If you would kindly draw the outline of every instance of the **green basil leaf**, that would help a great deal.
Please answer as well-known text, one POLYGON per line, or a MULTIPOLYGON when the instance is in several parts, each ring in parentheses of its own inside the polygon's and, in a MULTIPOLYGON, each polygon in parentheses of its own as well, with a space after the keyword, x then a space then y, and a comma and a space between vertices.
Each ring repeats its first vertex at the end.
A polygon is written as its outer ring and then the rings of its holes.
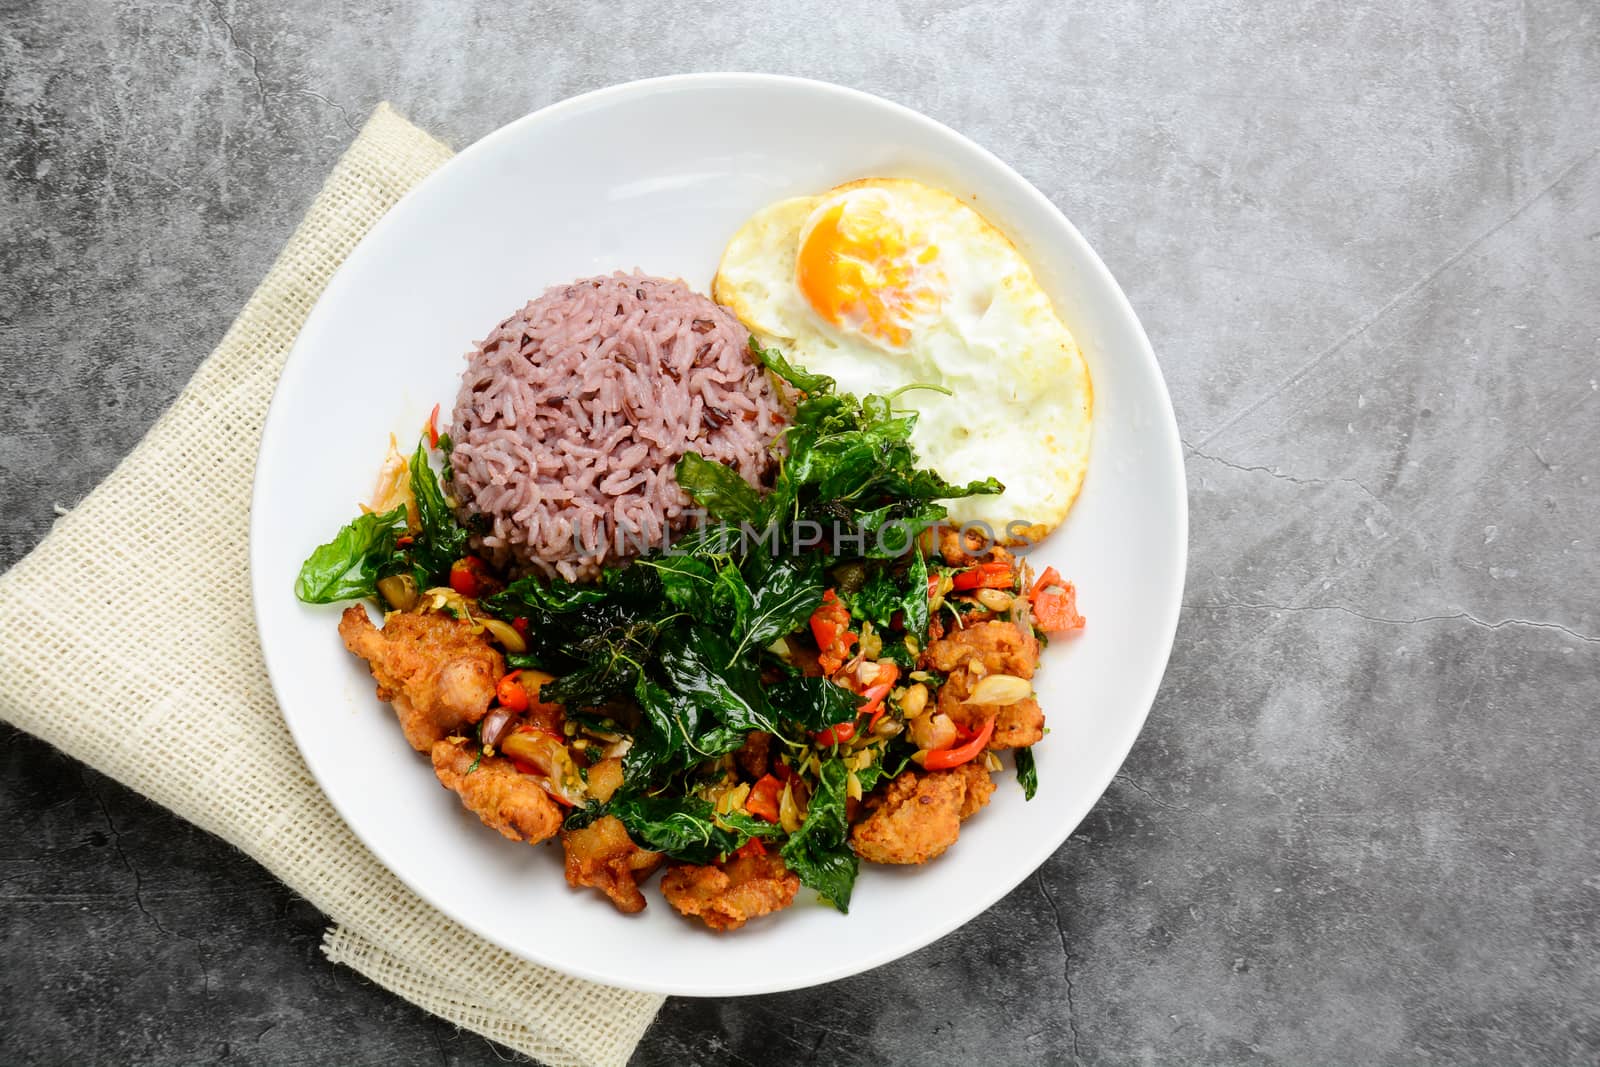
POLYGON ((668 555, 637 560, 636 566, 654 570, 659 578, 664 596, 675 606, 689 612, 701 612, 710 607, 717 579, 717 573, 707 561, 691 556, 668 555))
POLYGON ((742 634, 734 653, 742 654, 751 649, 762 649, 776 639, 801 629, 822 602, 824 591, 820 558, 814 553, 776 558, 757 548, 752 552, 744 567, 750 576, 751 600, 746 613, 746 624, 735 631, 742 634))
POLYGON ((859 861, 847 842, 848 825, 845 814, 846 784, 849 773, 842 760, 835 758, 821 764, 818 783, 809 802, 805 821, 783 846, 780 853, 787 866, 799 876, 801 881, 842 912, 846 914, 859 868, 859 861))
POLYGON ((406 510, 403 506, 383 514, 365 513, 340 529, 332 541, 318 547, 305 561, 294 583, 294 594, 305 603, 323 604, 375 596, 375 584, 380 568, 396 551, 395 541, 406 522, 406 510))
POLYGON ((685 452, 676 465, 676 475, 679 485, 714 518, 732 522, 761 523, 762 505, 760 495, 738 472, 722 464, 706 459, 695 452, 685 452))
POLYGON ((907 633, 915 637, 919 644, 925 644, 930 620, 928 583, 929 577, 927 566, 920 544, 913 544, 911 558, 903 583, 904 592, 901 600, 902 622, 907 633))
POLYGON ((657 623, 639 620, 616 626, 587 637, 566 649, 567 654, 583 665, 544 686, 540 693, 548 701, 575 706, 593 706, 613 695, 633 688, 645 666, 652 658, 659 628, 657 623))
POLYGON ((411 490, 416 503, 420 526, 413 549, 413 559, 428 580, 423 584, 435 586, 447 584, 452 565, 466 554, 468 534, 457 522, 438 480, 430 464, 429 448, 420 442, 409 464, 411 490))
POLYGON ((735 811, 714 816, 716 821, 739 834, 742 838, 740 845, 750 838, 773 839, 784 836, 785 832, 781 825, 772 823, 743 811, 735 811))
POLYGON ((737 730, 777 733, 778 729, 763 695, 754 663, 733 657, 731 645, 721 635, 705 627, 677 626, 663 635, 659 650, 659 664, 665 678, 678 693, 724 725, 737 730))
POLYGON ((863 701, 858 695, 826 678, 798 676, 778 681, 768 688, 767 698, 778 717, 796 722, 811 732, 819 731, 836 724, 854 720, 863 701))
POLYGON ((779 350, 762 348, 752 335, 750 342, 750 350, 768 369, 797 389, 813 396, 831 392, 835 386, 834 379, 825 375, 811 373, 791 365, 779 350))
POLYGON ((930 469, 913 469, 905 472, 896 472, 886 480, 886 489, 896 495, 905 498, 924 500, 946 500, 981 495, 998 494, 1004 492, 1005 486, 993 477, 977 480, 961 485, 948 482, 930 469))
POLYGON ((696 864, 709 864, 742 844, 738 832, 718 826, 710 802, 691 796, 673 798, 636 795, 613 800, 608 806, 609 811, 623 822, 633 840, 642 847, 664 853, 674 859, 696 864))
POLYGON ((1025 800, 1032 800, 1037 790, 1038 782, 1036 764, 1031 747, 1022 747, 1014 750, 1017 779, 1024 792, 1025 800))
POLYGON ((483 599, 482 604, 490 613, 502 618, 529 617, 546 614, 570 614, 585 606, 603 602, 607 595, 601 588, 562 581, 549 581, 531 576, 514 580, 503 590, 483 599))

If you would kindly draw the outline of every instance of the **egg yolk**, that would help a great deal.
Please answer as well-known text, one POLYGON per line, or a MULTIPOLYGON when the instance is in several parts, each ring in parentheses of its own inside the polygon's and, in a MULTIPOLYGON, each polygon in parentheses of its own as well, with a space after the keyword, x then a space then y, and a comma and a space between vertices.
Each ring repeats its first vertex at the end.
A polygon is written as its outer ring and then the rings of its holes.
POLYGON ((939 311, 943 280, 935 264, 939 249, 908 230, 873 198, 844 199, 824 210, 803 241, 797 258, 796 281, 802 294, 819 316, 836 326, 855 331, 895 347, 904 347, 917 320, 939 311))

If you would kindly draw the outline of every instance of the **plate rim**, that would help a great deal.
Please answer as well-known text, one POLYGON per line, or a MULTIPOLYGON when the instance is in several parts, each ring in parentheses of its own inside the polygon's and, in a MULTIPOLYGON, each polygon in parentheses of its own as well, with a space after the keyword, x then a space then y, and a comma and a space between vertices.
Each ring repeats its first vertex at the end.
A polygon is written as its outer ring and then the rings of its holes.
POLYGON ((249 581, 256 635, 276 703, 305 767, 329 804, 357 840, 400 883, 443 916, 516 957, 563 974, 617 988, 661 995, 696 997, 753 996, 821 986, 887 965, 939 940, 986 912, 1040 869, 1066 842, 1100 801, 1142 733, 1167 670, 1181 614, 1189 545, 1187 482, 1180 433, 1168 386, 1144 327, 1122 287, 1089 242, 1059 208, 1029 180, 981 144, 917 110, 869 92, 817 79, 755 72, 699 72, 667 75, 616 83, 555 101, 502 125, 461 150, 404 193, 360 239, 334 271, 303 322, 281 368, 261 430, 250 496, 249 581), (684 87, 732 89, 758 85, 797 89, 889 111, 897 118, 962 143, 1014 182, 1018 194, 1048 215, 1078 247, 1082 264, 1113 294, 1117 312, 1133 326, 1135 355, 1151 372, 1162 403, 1158 424, 1169 436, 1168 460, 1176 472, 1174 510, 1177 521, 1175 592, 1162 625, 1151 630, 1161 644, 1160 666, 1134 700, 1128 744, 1093 790, 1095 800, 1059 837, 1021 853, 1027 872, 1014 881, 970 896, 976 907, 964 907, 919 929, 916 935, 827 971, 792 979, 779 977, 752 983, 697 983, 691 988, 589 970, 568 960, 550 960, 506 942, 473 916, 443 906, 421 889, 348 818, 307 754, 307 743, 287 709, 263 626, 262 605, 272 593, 264 560, 262 455, 287 405, 282 387, 308 351, 305 340, 353 277, 347 269, 360 246, 396 225, 404 204, 467 160, 527 128, 588 107, 684 87))

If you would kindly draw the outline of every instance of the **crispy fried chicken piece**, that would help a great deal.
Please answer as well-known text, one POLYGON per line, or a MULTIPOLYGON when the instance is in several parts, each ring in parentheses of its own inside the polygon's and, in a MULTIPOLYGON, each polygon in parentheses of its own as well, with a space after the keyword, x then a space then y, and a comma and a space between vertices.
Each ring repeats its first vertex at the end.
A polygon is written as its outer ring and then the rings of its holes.
POLYGON ((479 756, 477 746, 464 740, 447 740, 438 741, 432 748, 431 755, 435 772, 442 784, 457 793, 466 807, 486 825, 512 840, 536 844, 554 836, 562 825, 563 815, 556 803, 534 778, 520 773, 509 760, 498 756, 479 756))
MULTIPOLYGON (((998 544, 987 546, 983 532, 977 529, 969 529, 965 533, 954 527, 944 526, 937 529, 937 551, 947 566, 963 567, 986 561, 1009 561, 1013 558, 1012 554, 998 544)), ((1003 537, 1002 531, 995 531, 996 536, 1003 537)))
POLYGON ((945 636, 930 643, 923 655, 923 665, 943 673, 950 673, 975 661, 982 663, 985 672, 1009 674, 1024 678, 1032 678, 1037 668, 1038 650, 1036 639, 1013 622, 992 620, 970 622, 963 628, 950 630, 945 636))
POLYGON ((662 854, 639 848, 629 836, 623 823, 617 817, 608 815, 579 830, 562 832, 561 838, 565 854, 565 875, 570 887, 592 887, 607 896, 620 912, 631 914, 644 910, 646 902, 637 885, 659 867, 663 859, 662 854))
POLYGON ((937 709, 964 729, 975 731, 991 716, 995 718, 995 729, 987 748, 995 751, 1030 746, 1042 739, 1045 717, 1036 699, 1029 697, 1009 705, 993 705, 965 703, 979 677, 964 669, 951 673, 938 693, 937 709))
POLYGON ((719 864, 707 866, 677 865, 669 868, 662 880, 661 890, 669 903, 683 915, 698 918, 713 930, 732 930, 743 926, 747 920, 781 910, 791 904, 801 884, 798 876, 790 872, 776 852, 758 855, 735 856, 719 864))
POLYGON ((961 775, 964 779, 966 790, 959 816, 963 822, 987 805, 996 788, 992 775, 976 760, 945 772, 935 772, 961 775))
POLYGON ((1009 622, 996 620, 971 624, 930 642, 921 659, 923 667, 949 675, 938 693, 938 710, 966 729, 976 729, 992 715, 997 721, 988 749, 997 750, 1029 746, 1043 737, 1044 716, 1038 702, 1031 697, 1010 705, 965 704, 979 678, 987 674, 1006 674, 1031 679, 1037 667, 1038 645, 1034 635, 1009 622))
POLYGON ((850 841, 860 858, 882 864, 921 864, 940 855, 958 839, 961 821, 986 804, 995 787, 983 767, 970 764, 957 768, 920 774, 910 770, 898 776, 880 793, 867 799, 868 816, 852 828, 850 841))
POLYGON ((482 634, 473 634, 468 624, 438 613, 395 613, 388 616, 381 630, 373 626, 363 605, 352 605, 342 615, 338 629, 347 649, 366 661, 376 681, 378 698, 393 703, 407 741, 419 752, 428 752, 436 742, 480 720, 486 713, 504 673, 504 659, 482 634))
POLYGON ((612 757, 601 760, 590 766, 585 775, 589 794, 602 804, 608 802, 612 795, 622 786, 624 779, 621 758, 612 757))

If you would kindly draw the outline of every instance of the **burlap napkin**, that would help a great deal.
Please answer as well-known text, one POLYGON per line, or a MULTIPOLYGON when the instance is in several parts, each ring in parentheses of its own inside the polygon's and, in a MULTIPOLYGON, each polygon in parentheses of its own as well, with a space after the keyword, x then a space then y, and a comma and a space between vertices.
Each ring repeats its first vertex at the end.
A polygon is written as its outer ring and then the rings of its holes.
POLYGON ((325 283, 365 233, 401 195, 451 156, 449 149, 382 104, 339 163, 286 248, 213 354, 133 453, 22 561, 0 579, 0 716, 243 849, 330 917, 325 953, 434 1014, 554 1065, 622 1065, 661 1005, 661 998, 591 984, 524 962, 473 935, 413 895, 360 844, 315 785, 285 727, 265 673, 252 617, 247 558, 249 500, 263 419, 285 357, 325 283))

